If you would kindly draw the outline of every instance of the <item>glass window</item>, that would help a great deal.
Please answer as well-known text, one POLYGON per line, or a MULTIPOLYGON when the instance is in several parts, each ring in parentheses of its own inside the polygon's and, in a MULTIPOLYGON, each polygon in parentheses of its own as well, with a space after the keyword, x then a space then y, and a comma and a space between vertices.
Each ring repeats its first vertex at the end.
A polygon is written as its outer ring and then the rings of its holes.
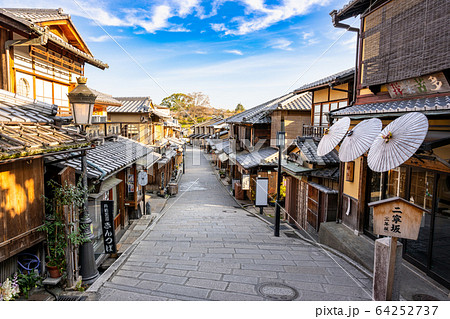
POLYGON ((25 97, 32 98, 31 90, 29 82, 25 79, 24 78, 20 78, 18 82, 17 89, 17 94, 25 97))
MULTIPOLYGON (((369 202, 374 202, 382 199, 382 173, 374 172, 372 172, 372 175, 370 185, 369 184, 370 190, 370 198, 369 202)), ((368 211, 367 212, 367 219, 365 223, 365 230, 372 234, 373 234, 373 207, 367 207, 368 211)))
MULTIPOLYGON (((410 184, 410 201, 430 211, 431 213, 432 205, 432 198, 434 191, 434 173, 429 171, 422 170, 415 167, 411 169, 410 184)), ((429 213, 424 213, 421 224, 418 239, 416 240, 407 240, 406 250, 406 254, 415 259, 416 261, 425 266, 428 264, 428 249, 430 236, 432 215, 429 213)))
POLYGON ((331 103, 330 106, 330 111, 336 110, 338 108, 338 104, 336 101, 335 103, 331 103))
POLYGON ((341 101, 343 102, 339 102, 339 108, 340 108, 344 107, 348 105, 348 101, 341 101))
POLYGON ((399 167, 391 170, 387 173, 388 175, 386 191, 386 198, 398 197, 405 198, 406 194, 406 167, 399 167))
POLYGON ((434 173, 427 171, 421 170, 417 168, 412 168, 411 176, 410 189, 410 198, 409 200, 419 206, 431 211, 432 207, 432 197, 434 185, 434 173))
POLYGON ((450 265, 449 261, 450 253, 450 231, 449 233, 450 225, 450 175, 445 175, 443 174, 439 177, 436 195, 437 195, 437 208, 435 213, 433 242, 431 267, 432 271, 450 283, 450 265))
POLYGON ((322 107, 322 114, 328 113, 330 109, 329 106, 329 104, 327 103, 325 104, 323 104, 322 107))
POLYGON ((321 113, 321 106, 320 104, 316 104, 315 106, 314 104, 314 121, 313 125, 320 125, 321 113))

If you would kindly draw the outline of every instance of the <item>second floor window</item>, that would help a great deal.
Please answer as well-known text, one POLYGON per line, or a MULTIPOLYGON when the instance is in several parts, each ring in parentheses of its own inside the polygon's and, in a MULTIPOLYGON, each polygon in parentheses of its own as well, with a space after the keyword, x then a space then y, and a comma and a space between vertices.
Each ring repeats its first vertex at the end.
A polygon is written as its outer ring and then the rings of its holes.
POLYGON ((25 97, 32 98, 33 98, 33 96, 31 88, 29 83, 26 79, 22 78, 20 78, 17 84, 17 94, 25 97))
POLYGON ((335 101, 331 102, 319 103, 314 104, 313 117, 313 123, 311 123, 315 126, 328 126, 328 119, 327 114, 331 111, 344 107, 348 105, 348 101, 346 100, 342 100, 340 101, 335 101))

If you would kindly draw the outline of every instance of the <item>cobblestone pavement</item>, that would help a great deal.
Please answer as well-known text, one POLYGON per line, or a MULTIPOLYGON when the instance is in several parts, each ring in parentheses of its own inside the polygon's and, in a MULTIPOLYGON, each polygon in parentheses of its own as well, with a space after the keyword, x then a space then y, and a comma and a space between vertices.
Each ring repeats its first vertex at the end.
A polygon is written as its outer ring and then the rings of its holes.
POLYGON ((279 299, 312 300, 370 300, 371 279, 343 260, 323 250, 300 239, 288 237, 283 233, 277 239, 268 224, 239 207, 218 181, 209 164, 198 150, 189 149, 187 171, 181 182, 178 195, 168 201, 161 218, 137 240, 133 246, 92 286, 91 292, 97 292, 97 300, 275 300, 279 299), (290 287, 278 285, 285 284, 290 287))

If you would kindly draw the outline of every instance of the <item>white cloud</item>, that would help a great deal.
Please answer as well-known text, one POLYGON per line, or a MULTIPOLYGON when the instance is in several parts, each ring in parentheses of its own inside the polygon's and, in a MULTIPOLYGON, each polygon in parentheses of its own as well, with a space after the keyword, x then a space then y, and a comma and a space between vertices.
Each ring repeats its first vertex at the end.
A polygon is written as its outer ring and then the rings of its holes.
POLYGON ((227 29, 223 23, 211 23, 210 26, 211 24, 211 29, 217 32, 226 31, 227 31, 227 29))
POLYGON ((242 56, 243 54, 243 52, 239 50, 233 49, 235 50, 224 50, 224 52, 228 53, 242 56))
POLYGON ((304 40, 306 40, 314 36, 314 32, 312 31, 308 31, 310 32, 302 32, 302 36, 304 40))
POLYGON ((237 17, 231 22, 237 22, 238 25, 235 29, 224 26, 216 31, 223 31, 227 35, 243 35, 260 30, 265 29, 277 23, 288 19, 294 16, 303 15, 309 12, 312 7, 327 4, 330 0, 285 0, 279 5, 274 5, 270 6, 265 4, 264 0, 240 0, 245 7, 246 15, 250 15, 254 17, 248 19, 244 17, 237 17))
POLYGON ((106 35, 96 36, 89 36, 87 37, 88 41, 93 42, 104 42, 116 40, 128 38, 127 36, 109 35, 108 35, 104 34, 106 35))
POLYGON ((269 44, 270 47, 277 49, 290 51, 292 50, 294 50, 290 47, 293 42, 286 39, 278 39, 271 41, 269 44))

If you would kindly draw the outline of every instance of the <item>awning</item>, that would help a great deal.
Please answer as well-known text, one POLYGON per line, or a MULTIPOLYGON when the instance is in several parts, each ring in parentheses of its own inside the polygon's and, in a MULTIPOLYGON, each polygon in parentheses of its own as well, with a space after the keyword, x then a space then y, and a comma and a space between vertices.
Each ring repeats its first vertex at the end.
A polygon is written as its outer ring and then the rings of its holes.
POLYGON ((248 169, 259 166, 278 166, 273 160, 277 158, 278 154, 278 150, 270 147, 267 148, 261 149, 257 151, 254 151, 250 153, 239 155, 236 157, 238 164, 244 168, 244 169, 248 169))
POLYGON ((155 152, 152 152, 148 154, 145 156, 137 160, 136 163, 137 165, 141 165, 145 167, 145 169, 147 169, 149 168, 161 158, 161 155, 155 152))
POLYGON ((89 194, 89 198, 97 199, 110 190, 122 182, 122 180, 114 177, 111 177, 101 183, 100 190, 98 193, 95 193, 89 194))
POLYGON ((309 168, 305 167, 293 162, 290 162, 282 161, 282 170, 290 175, 297 176, 305 175, 308 173, 312 172, 314 169, 309 168))
POLYGON ((159 168, 160 168, 167 164, 170 160, 170 158, 164 157, 163 157, 157 161, 158 167, 159 168))
POLYGON ((383 102, 363 104, 353 106, 340 109, 330 112, 331 117, 336 117, 336 118, 348 116, 353 119, 363 118, 378 117, 399 116, 407 112, 422 112, 426 115, 450 114, 450 96, 440 96, 435 97, 414 99, 402 99, 383 102))
POLYGON ((223 153, 221 153, 218 157, 221 162, 223 162, 227 161, 229 157, 228 156, 227 154, 223 153))

